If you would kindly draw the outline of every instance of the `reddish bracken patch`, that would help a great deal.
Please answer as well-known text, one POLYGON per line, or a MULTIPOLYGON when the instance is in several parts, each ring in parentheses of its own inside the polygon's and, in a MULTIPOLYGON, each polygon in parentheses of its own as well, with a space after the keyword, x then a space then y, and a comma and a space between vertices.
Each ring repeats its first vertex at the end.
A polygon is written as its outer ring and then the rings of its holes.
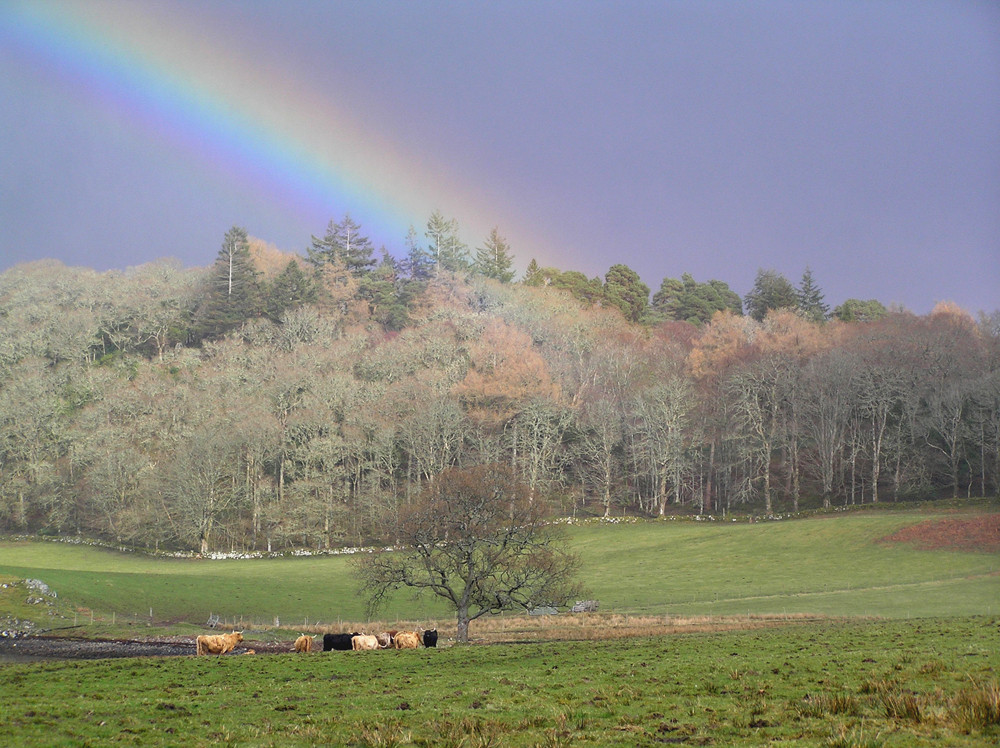
POLYGON ((966 518, 930 520, 905 528, 891 535, 881 538, 880 542, 892 543, 896 542, 911 543, 922 549, 931 550, 947 549, 965 551, 1000 552, 1000 513, 966 518))

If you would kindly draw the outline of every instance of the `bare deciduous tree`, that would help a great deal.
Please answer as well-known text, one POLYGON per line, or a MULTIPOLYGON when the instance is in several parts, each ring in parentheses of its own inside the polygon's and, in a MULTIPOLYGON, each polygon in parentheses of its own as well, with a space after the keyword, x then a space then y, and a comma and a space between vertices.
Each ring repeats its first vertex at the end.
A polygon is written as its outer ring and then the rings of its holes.
POLYGON ((456 610, 458 642, 467 642, 470 622, 486 614, 545 605, 563 605, 579 592, 573 578, 578 565, 577 559, 563 548, 559 534, 546 520, 542 502, 532 501, 527 486, 519 481, 510 468, 496 463, 463 469, 449 469, 438 476, 413 504, 401 508, 400 535, 401 549, 380 551, 356 559, 355 569, 368 602, 369 613, 373 615, 392 592, 404 587, 429 592, 446 600, 456 610))

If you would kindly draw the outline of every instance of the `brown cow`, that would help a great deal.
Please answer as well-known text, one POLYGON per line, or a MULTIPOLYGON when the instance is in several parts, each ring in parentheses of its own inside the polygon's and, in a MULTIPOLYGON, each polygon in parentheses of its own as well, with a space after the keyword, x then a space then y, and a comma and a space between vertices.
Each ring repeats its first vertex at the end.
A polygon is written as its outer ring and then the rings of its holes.
POLYGON ((393 637, 390 633, 386 632, 381 632, 375 635, 379 643, 379 647, 383 649, 387 649, 392 647, 393 641, 393 637))
POLYGON ((243 641, 243 637, 242 632, 234 631, 228 634, 216 635, 201 635, 196 638, 196 649, 197 655, 210 654, 216 654, 220 655, 225 654, 233 650, 237 644, 243 641))
POLYGON ((312 650, 314 641, 314 637, 302 634, 294 641, 294 651, 297 653, 310 653, 312 650))
POLYGON ((413 631, 404 631, 397 634, 395 638, 395 649, 401 649, 418 648, 420 645, 420 633, 413 631))

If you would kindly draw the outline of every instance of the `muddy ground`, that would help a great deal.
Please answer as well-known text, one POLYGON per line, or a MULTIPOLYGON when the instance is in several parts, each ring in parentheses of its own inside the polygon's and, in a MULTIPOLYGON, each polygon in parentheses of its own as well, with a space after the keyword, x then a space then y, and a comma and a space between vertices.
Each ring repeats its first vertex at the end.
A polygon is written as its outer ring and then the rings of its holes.
MULTIPOLYGON (((166 656, 192 656, 197 652, 194 637, 169 637, 145 640, 108 640, 44 636, 27 636, 14 639, 0 638, 0 661, 21 661, 166 656)), ((290 642, 268 642, 245 639, 229 656, 236 656, 249 653, 252 649, 256 654, 290 653, 293 649, 290 642)))

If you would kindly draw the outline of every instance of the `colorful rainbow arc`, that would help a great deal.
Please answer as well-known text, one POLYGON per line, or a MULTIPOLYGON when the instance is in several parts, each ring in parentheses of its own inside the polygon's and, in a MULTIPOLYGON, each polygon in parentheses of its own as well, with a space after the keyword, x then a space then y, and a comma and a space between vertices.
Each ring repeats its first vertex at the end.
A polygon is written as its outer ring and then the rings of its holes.
POLYGON ((458 216, 463 227, 484 238, 492 223, 483 209, 468 200, 476 191, 463 189, 454 178, 439 174, 436 180, 417 159, 405 158, 392 143, 384 142, 328 104, 316 92, 295 87, 294 77, 262 69, 251 60, 194 32, 193 19, 183 19, 153 6, 125 3, 35 3, 11 4, 0 10, 0 35, 36 62, 69 79, 95 101, 115 106, 135 121, 223 171, 238 174, 246 186, 265 194, 280 194, 300 216, 328 213, 338 219, 346 209, 381 236, 403 239, 410 225, 421 225, 440 201, 447 213, 458 216))

